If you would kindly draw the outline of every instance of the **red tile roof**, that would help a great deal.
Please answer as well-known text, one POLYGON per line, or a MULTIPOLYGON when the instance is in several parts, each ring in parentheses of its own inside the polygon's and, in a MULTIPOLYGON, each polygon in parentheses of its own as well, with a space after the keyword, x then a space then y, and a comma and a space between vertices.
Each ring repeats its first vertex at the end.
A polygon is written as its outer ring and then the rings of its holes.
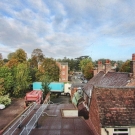
POLYGON ((135 87, 133 88, 126 88, 128 87, 122 88, 107 88, 96 87, 93 91, 95 94, 96 100, 98 107, 99 114, 100 120, 102 127, 107 126, 134 126, 135 124, 135 87))

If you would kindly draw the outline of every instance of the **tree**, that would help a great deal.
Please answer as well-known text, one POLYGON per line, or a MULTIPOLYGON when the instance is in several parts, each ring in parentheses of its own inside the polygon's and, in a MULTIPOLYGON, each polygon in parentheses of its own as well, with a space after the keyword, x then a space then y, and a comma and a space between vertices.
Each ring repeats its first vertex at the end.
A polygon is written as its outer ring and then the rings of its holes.
POLYGON ((18 49, 18 51, 17 49, 12 58, 17 59, 18 62, 21 63, 26 62, 27 58, 27 56, 26 52, 22 49, 18 49))
POLYGON ((34 68, 38 68, 38 63, 36 55, 35 57, 34 55, 31 59, 30 63, 30 67, 34 68))
POLYGON ((0 54, 0 60, 2 60, 3 59, 2 54, 1 52, 0 54))
POLYGON ((3 58, 4 63, 7 63, 9 60, 5 58, 4 60, 3 58))
POLYGON ((42 80, 41 78, 42 82, 42 88, 43 94, 43 98, 44 100, 47 94, 50 90, 49 84, 50 84, 52 80, 51 79, 49 75, 48 74, 44 74, 46 75, 42 76, 42 80))
POLYGON ((14 67, 13 70, 14 80, 13 78, 14 82, 13 91, 13 95, 17 97, 23 96, 25 94, 29 87, 30 81, 31 83, 31 78, 29 72, 30 72, 29 69, 28 65, 25 63, 21 63, 16 66, 18 67, 14 67))
POLYGON ((59 81, 60 72, 59 68, 56 63, 56 61, 55 61, 51 58, 45 58, 41 64, 39 68, 39 70, 36 75, 38 80, 41 80, 42 76, 46 75, 45 74, 49 75, 51 80, 54 81, 59 81))
POLYGON ((93 76, 93 66, 92 62, 91 62, 87 63, 88 64, 84 67, 83 71, 84 69, 84 75, 86 79, 91 79, 93 76))
POLYGON ((18 65, 18 60, 16 59, 10 59, 6 64, 6 66, 10 68, 18 65))
POLYGON ((33 82, 38 81, 37 79, 36 81, 36 74, 38 70, 37 68, 31 68, 30 66, 29 71, 30 71, 29 74, 31 78, 32 83, 33 82))
POLYGON ((13 53, 9 53, 8 56, 8 60, 10 60, 14 57, 15 53, 16 52, 11 52, 13 53))
POLYGON ((120 69, 120 72, 129 72, 130 74, 131 71, 130 60, 128 60, 124 63, 123 63, 120 69))
POLYGON ((10 93, 11 95, 12 91, 10 90, 12 90, 14 79, 13 80, 13 75, 10 68, 9 68, 5 66, 1 67, 0 68, 0 74, 1 84, 4 85, 4 89, 6 89, 2 92, 4 96, 4 94, 6 94, 10 93))
POLYGON ((115 63, 117 63, 116 72, 120 71, 121 68, 124 63, 123 61, 119 60, 115 63))
POLYGON ((86 58, 81 60, 79 65, 81 69, 82 72, 84 73, 85 66, 89 63, 93 63, 92 62, 91 58, 86 58))
POLYGON ((42 50, 37 48, 38 49, 34 49, 31 55, 31 58, 35 57, 33 58, 36 59, 37 63, 42 61, 44 58, 44 56, 42 50))
POLYGON ((2 78, 0 78, 0 96, 4 95, 5 93, 4 83, 4 79, 2 78))
POLYGON ((4 64, 4 61, 2 60, 0 60, 0 66, 1 68, 4 64))

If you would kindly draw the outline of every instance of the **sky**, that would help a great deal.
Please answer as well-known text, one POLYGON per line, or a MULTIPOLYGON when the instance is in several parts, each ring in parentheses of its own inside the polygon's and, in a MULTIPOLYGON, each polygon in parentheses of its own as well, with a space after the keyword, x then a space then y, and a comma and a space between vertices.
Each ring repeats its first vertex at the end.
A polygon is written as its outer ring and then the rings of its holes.
POLYGON ((45 57, 51 57, 55 59, 67 57, 68 58, 76 58, 82 56, 88 56, 92 58, 92 60, 97 60, 101 58, 113 60, 121 60, 125 61, 132 58, 132 54, 135 53, 135 0, 11 0, 0 0, 0 53, 2 53, 3 58, 7 58, 8 54, 14 52, 18 49, 23 49, 27 54, 28 58, 31 58, 31 54, 33 50, 38 48, 41 49, 45 57))

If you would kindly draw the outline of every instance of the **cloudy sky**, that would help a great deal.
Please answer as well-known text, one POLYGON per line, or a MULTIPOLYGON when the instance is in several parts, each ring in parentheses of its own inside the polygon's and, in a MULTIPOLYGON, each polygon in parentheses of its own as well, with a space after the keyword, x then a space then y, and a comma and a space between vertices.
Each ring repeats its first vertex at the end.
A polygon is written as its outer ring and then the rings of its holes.
POLYGON ((93 60, 97 60, 101 58, 116 60, 124 60, 131 59, 132 54, 135 53, 135 0, 0 0, 0 52, 3 56, 3 58, 6 58, 8 54, 15 51, 20 48, 24 49, 30 59, 33 50, 37 48, 41 49, 46 57, 61 58, 67 57, 68 58, 74 58, 86 55, 90 56, 93 60))

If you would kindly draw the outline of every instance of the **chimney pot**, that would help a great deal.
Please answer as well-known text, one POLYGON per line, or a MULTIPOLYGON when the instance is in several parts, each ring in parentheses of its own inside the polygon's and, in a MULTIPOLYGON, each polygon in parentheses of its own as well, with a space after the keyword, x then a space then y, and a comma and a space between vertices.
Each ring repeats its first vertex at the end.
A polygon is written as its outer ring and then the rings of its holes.
POLYGON ((98 64, 102 64, 102 61, 98 61, 98 64))
POLYGON ((106 63, 108 63, 109 65, 110 61, 109 58, 108 60, 107 58, 106 63))

